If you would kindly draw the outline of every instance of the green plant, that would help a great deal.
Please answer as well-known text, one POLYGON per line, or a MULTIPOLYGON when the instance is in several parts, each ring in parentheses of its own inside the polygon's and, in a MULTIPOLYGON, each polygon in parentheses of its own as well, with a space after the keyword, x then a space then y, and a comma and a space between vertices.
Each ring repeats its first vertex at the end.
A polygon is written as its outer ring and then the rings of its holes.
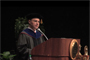
POLYGON ((28 27, 28 24, 26 16, 25 18, 21 17, 23 18, 18 17, 18 19, 15 19, 15 38, 17 38, 20 32, 24 29, 28 27))
POLYGON ((17 56, 15 55, 10 54, 10 52, 8 51, 6 51, 0 54, 0 59, 3 60, 13 60, 14 56, 17 56))

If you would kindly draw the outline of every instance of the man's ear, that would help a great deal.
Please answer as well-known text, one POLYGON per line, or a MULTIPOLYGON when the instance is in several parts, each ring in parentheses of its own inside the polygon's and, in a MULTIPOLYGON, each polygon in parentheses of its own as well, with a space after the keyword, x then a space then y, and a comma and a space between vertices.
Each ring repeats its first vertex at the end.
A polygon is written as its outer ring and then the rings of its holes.
POLYGON ((28 20, 29 25, 31 21, 32 20, 28 20))

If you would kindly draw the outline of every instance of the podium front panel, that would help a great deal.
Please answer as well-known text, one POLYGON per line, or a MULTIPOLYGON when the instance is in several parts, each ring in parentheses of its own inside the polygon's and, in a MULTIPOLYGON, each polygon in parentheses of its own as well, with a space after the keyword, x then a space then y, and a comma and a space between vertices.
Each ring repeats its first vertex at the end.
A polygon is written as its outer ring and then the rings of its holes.
MULTIPOLYGON (((39 58, 39 60, 43 58, 47 60, 47 59, 50 60, 48 59, 52 60, 56 59, 56 60, 60 59, 58 60, 64 59, 68 60, 69 59, 70 60, 70 44, 73 39, 71 38, 50 38, 50 39, 38 45, 32 49, 31 53, 33 60, 36 60, 34 59, 38 60, 39 58)), ((80 39, 76 39, 78 42, 80 45, 80 39)))

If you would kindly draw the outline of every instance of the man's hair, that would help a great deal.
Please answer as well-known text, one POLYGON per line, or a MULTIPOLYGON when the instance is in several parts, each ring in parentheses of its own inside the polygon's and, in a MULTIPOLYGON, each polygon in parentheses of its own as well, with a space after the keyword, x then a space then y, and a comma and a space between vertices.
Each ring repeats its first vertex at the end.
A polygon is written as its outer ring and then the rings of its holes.
POLYGON ((31 20, 33 18, 39 18, 40 20, 43 19, 43 15, 42 17, 39 13, 31 13, 27 15, 26 14, 26 18, 29 20, 31 20))

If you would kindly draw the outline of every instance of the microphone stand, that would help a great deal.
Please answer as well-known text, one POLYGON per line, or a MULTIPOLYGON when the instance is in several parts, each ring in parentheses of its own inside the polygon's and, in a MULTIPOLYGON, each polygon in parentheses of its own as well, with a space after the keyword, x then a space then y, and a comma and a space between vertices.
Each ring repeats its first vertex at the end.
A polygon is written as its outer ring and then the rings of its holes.
POLYGON ((48 41, 48 39, 47 36, 39 29, 41 28, 36 29, 41 32, 45 37, 48 41))

